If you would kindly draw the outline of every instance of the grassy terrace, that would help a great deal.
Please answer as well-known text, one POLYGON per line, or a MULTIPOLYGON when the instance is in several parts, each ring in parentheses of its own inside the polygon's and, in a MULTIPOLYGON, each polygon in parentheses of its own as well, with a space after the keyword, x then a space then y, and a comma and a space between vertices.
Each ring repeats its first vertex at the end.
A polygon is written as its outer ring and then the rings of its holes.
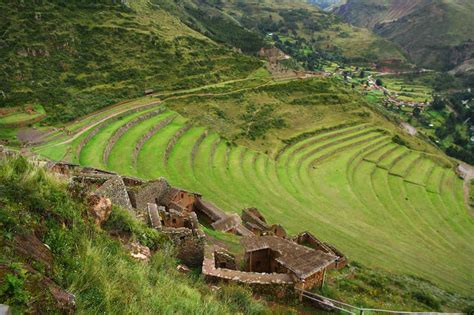
POLYGON ((462 185, 445 158, 416 139, 408 139, 410 148, 393 143, 392 138, 397 129, 355 101, 358 97, 352 92, 335 92, 336 81, 318 79, 301 82, 274 82, 264 73, 255 72, 246 80, 231 81, 196 89, 177 91, 118 105, 88 116, 67 126, 70 135, 59 132, 50 136, 49 140, 34 149, 45 156, 112 170, 124 174, 150 179, 164 176, 175 185, 199 192, 226 211, 238 212, 245 207, 255 206, 262 210, 270 222, 281 223, 292 233, 307 229, 346 252, 350 258, 372 266, 381 266, 393 271, 418 275, 449 288, 464 292, 471 290, 473 246, 469 243, 474 227, 463 204, 462 185), (285 127, 264 130, 264 136, 252 141, 241 133, 251 129, 257 133, 276 117, 283 119, 285 127), (271 111, 259 116, 268 104, 272 107, 271 111))
POLYGON ((452 170, 431 155, 400 146, 391 141, 391 132, 369 123, 350 124, 318 133, 288 145, 272 156, 243 146, 229 143, 214 132, 198 126, 173 111, 158 105, 124 113, 124 117, 107 119, 103 112, 68 128, 79 130, 88 124, 93 126, 69 142, 61 138, 37 148, 39 153, 56 159, 65 158, 86 165, 109 169, 125 174, 150 179, 165 175, 174 185, 197 191, 227 211, 238 212, 244 207, 255 206, 262 210, 270 222, 280 222, 292 233, 307 229, 337 246, 351 258, 372 266, 381 266, 392 271, 419 275, 446 287, 463 292, 472 292, 474 246, 472 240, 474 225, 463 204, 462 183, 452 170), (118 140, 111 141, 111 136, 124 127, 118 140), (103 159, 107 145, 111 146, 107 161, 103 159), (129 128, 123 126, 134 121, 129 128))

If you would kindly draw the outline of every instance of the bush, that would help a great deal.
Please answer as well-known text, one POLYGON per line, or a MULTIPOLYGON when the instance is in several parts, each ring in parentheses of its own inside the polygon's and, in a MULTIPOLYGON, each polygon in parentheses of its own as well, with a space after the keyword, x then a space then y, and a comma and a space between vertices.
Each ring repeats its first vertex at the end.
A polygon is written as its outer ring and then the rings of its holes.
POLYGON ((418 301, 435 310, 440 310, 441 304, 439 300, 435 298, 432 294, 426 292, 420 291, 416 291, 411 293, 411 296, 418 301))
POLYGON ((234 313, 255 314, 260 314, 264 313, 265 308, 262 304, 257 302, 253 300, 252 295, 250 290, 240 286, 234 284, 222 286, 219 295, 220 299, 224 301, 224 303, 230 305, 234 313))
POLYGON ((0 300, 1 302, 14 307, 27 307, 27 303, 30 298, 29 293, 25 290, 26 270, 24 269, 19 269, 18 272, 6 274, 2 282, 0 282, 0 300))
POLYGON ((404 146, 408 146, 408 143, 398 135, 394 135, 392 138, 392 141, 397 144, 404 146))
POLYGON ((152 250, 156 250, 166 241, 166 237, 164 235, 160 234, 154 229, 148 227, 133 217, 129 211, 120 207, 114 206, 111 215, 103 227, 110 232, 119 232, 129 234, 127 235, 141 244, 148 247, 152 250))

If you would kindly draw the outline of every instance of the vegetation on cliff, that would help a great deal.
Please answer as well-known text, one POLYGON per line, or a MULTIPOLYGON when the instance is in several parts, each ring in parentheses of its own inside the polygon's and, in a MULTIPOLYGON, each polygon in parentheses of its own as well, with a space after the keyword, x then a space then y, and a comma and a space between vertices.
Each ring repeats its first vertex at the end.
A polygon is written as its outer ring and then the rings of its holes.
POLYGON ((104 0, 96 2, 47 0, 40 3, 11 1, 3 1, 0 5, 0 27, 2 34, 0 41, 0 69, 3 78, 0 83, 1 107, 40 104, 44 106, 49 122, 65 122, 125 99, 141 96, 147 90, 159 91, 195 87, 215 82, 246 77, 252 71, 261 66, 260 60, 236 53, 191 29, 159 6, 147 1, 131 1, 129 6, 104 0))
POLYGON ((19 313, 50 313, 65 312, 75 308, 78 314, 102 313, 111 314, 203 313, 218 314, 241 312, 248 314, 265 313, 270 311, 264 304, 255 301, 245 288, 223 286, 216 294, 196 276, 187 276, 176 271, 177 262, 173 253, 173 247, 157 232, 143 225, 124 210, 115 208, 102 230, 94 225, 82 200, 75 200, 67 190, 66 183, 53 177, 40 168, 34 166, 22 158, 6 160, 2 158, 0 162, 0 269, 0 302, 11 306, 19 313), (137 241, 156 250, 148 263, 133 260, 123 246, 123 239, 137 241), (75 305, 62 299, 68 292, 74 295, 75 305), (22 242, 27 237, 28 243, 22 242))

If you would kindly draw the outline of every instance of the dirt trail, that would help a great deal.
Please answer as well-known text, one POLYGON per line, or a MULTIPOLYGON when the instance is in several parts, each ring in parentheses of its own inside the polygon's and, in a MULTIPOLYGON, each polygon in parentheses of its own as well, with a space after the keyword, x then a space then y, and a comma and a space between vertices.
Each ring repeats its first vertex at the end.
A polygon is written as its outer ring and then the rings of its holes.
MULTIPOLYGON (((166 97, 159 101, 155 101, 157 104, 166 102, 167 101, 175 99, 181 99, 195 96, 200 97, 204 97, 223 96, 231 94, 260 88, 265 86, 274 85, 284 81, 301 80, 310 78, 312 77, 304 78, 298 78, 291 77, 287 78, 280 78, 276 80, 269 80, 269 81, 256 86, 250 87, 246 87, 238 89, 225 92, 217 93, 194 93, 179 95, 174 95, 166 97)), ((118 110, 105 116, 99 120, 90 123, 83 127, 77 132, 68 139, 50 146, 53 147, 62 145, 70 143, 86 132, 103 122, 120 114, 131 109, 129 106, 120 110, 118 110)), ((110 109, 120 104, 120 106, 123 102, 117 104, 86 116, 88 118, 92 117, 98 114, 110 109)), ((138 108, 151 105, 154 102, 150 102, 136 107, 134 108, 138 108)), ((204 89, 215 84, 207 86, 204 86, 198 89, 204 89)), ((180 91, 177 93, 185 93, 185 91, 180 91)), ((196 90, 196 88, 189 90, 196 90)), ((159 96, 158 93, 154 95, 159 96)), ((80 119, 83 120, 84 118, 80 119)))
MULTIPOLYGON (((90 130, 92 128, 109 119, 121 114, 131 109, 127 107, 123 109, 109 114, 99 120, 93 122, 81 128, 78 132, 73 135, 68 139, 56 144, 52 145, 52 147, 66 144, 70 143, 86 132, 90 130)), ((139 108, 148 106, 153 104, 154 103, 159 104, 162 102, 156 101, 154 102, 146 103, 136 107, 134 108, 139 108)))

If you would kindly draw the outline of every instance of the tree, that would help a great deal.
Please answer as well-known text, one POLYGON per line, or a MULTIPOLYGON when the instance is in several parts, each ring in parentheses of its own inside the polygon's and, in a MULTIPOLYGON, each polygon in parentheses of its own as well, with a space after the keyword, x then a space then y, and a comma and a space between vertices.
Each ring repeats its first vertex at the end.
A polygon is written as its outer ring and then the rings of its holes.
POLYGON ((445 107, 445 102, 441 97, 437 96, 435 96, 433 102, 431 104, 432 108, 437 111, 442 111, 445 107))
POLYGON ((413 116, 416 117, 420 117, 421 112, 421 108, 418 106, 416 106, 413 110, 413 116))
POLYGON ((453 136, 454 143, 462 147, 466 146, 468 144, 468 140, 464 137, 462 135, 457 129, 453 136))
POLYGON ((439 139, 443 139, 447 137, 448 133, 447 129, 443 126, 441 126, 437 128, 436 127, 435 134, 439 139))

